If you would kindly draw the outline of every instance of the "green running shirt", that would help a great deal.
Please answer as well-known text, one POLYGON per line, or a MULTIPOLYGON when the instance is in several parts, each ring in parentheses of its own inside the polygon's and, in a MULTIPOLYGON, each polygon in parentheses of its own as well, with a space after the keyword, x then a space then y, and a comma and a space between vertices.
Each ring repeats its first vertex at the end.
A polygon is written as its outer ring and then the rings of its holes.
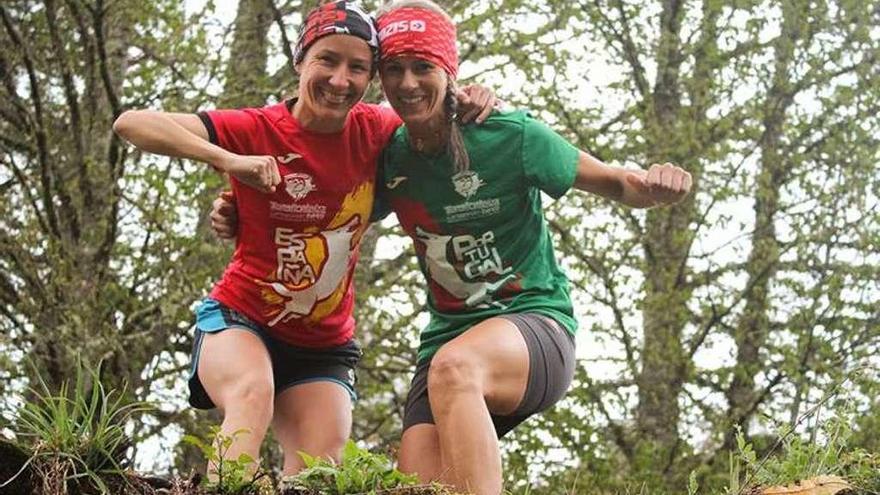
POLYGON ((481 125, 463 126, 462 130, 470 161, 470 171, 455 176, 448 154, 426 155, 411 149, 406 127, 399 127, 383 154, 374 219, 385 217, 393 209, 403 229, 413 240, 420 267, 429 285, 428 301, 431 323, 422 331, 418 358, 420 362, 430 358, 440 346, 487 318, 507 313, 534 312, 551 317, 573 334, 576 328, 566 277, 556 262, 550 235, 543 215, 540 190, 558 199, 574 184, 579 151, 551 129, 521 110, 507 113, 494 113, 481 125))

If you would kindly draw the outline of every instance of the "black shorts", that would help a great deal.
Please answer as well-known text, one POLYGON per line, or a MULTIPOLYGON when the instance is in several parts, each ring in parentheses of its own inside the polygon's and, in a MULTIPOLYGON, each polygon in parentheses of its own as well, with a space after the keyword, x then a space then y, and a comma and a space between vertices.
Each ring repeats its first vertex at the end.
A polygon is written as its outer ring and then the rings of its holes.
POLYGON ((295 385, 316 381, 329 381, 340 384, 349 393, 353 401, 357 398, 355 390, 356 377, 355 368, 360 359, 361 349, 354 340, 339 346, 327 348, 310 348, 293 346, 270 335, 267 329, 240 313, 208 297, 201 304, 196 312, 196 327, 193 345, 190 374, 188 382, 190 393, 189 402, 193 407, 201 409, 212 409, 216 406, 205 391, 197 373, 202 344, 206 333, 216 333, 232 327, 250 331, 261 339, 269 353, 272 365, 275 391, 276 396, 285 390, 295 385))
MULTIPOLYGON (((502 437, 529 417, 550 407, 563 397, 573 379, 575 364, 575 349, 574 336, 551 318, 537 313, 499 315, 515 324, 525 340, 529 355, 529 376, 523 399, 514 412, 508 415, 491 415, 498 437, 502 437)), ((428 390, 428 375, 431 359, 419 364, 416 369, 407 398, 404 415, 403 426, 404 431, 411 426, 422 423, 435 424, 430 406, 428 390)))

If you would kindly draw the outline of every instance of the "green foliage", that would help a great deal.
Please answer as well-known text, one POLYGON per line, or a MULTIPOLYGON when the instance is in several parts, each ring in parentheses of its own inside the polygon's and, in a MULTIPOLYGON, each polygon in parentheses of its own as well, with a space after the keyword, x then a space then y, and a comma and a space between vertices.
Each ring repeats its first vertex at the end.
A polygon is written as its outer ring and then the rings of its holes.
MULTIPOLYGON (((110 130, 115 116, 129 107, 148 107, 183 111, 199 109, 217 86, 213 65, 219 62, 222 40, 209 40, 211 7, 188 14, 188 6, 176 0, 119 0, 98 8, 89 3, 3 0, 0 46, 6 47, 0 61, 0 197, 0 355, 0 412, 20 400, 21 383, 37 383, 36 373, 52 392, 71 374, 79 357, 91 362, 103 361, 103 384, 129 396, 124 400, 147 400, 152 392, 176 389, 165 384, 180 375, 182 356, 189 348, 189 304, 205 293, 211 279, 219 274, 228 248, 193 236, 201 213, 193 208, 199 194, 207 194, 204 177, 180 161, 135 154, 110 130), (23 364, 26 355, 36 371, 23 364)), ((181 423, 189 414, 163 414, 129 426, 131 438, 137 443, 171 422, 181 423)))
POLYGON ((736 433, 737 448, 736 457, 731 464, 731 482, 728 493, 735 494, 740 492, 740 479, 744 487, 787 485, 806 479, 828 475, 839 476, 847 480, 856 488, 866 493, 880 493, 880 454, 867 452, 863 449, 850 447, 854 417, 848 405, 839 407, 833 416, 813 427, 808 437, 796 434, 791 428, 783 427, 777 433, 779 439, 774 446, 763 458, 759 458, 752 444, 747 441, 742 431, 736 433))
POLYGON ((698 495, 699 484, 697 480, 696 472, 691 472, 688 481, 688 492, 687 490, 688 495, 698 495))
MULTIPOLYGON (((528 473, 538 473, 531 494, 555 494, 595 487, 602 493, 680 493, 694 481, 708 494, 730 479, 743 480, 733 430, 767 416, 778 422, 798 416, 814 394, 866 359, 875 359, 880 333, 877 317, 880 176, 877 172, 880 126, 880 75, 877 71, 877 2, 777 0, 663 2, 534 0, 444 1, 458 21, 463 79, 493 86, 509 104, 526 107, 581 148, 614 165, 644 167, 654 160, 674 160, 695 174, 694 198, 670 209, 635 212, 589 196, 572 194, 548 207, 559 257, 572 281, 572 296, 582 327, 578 375, 565 405, 527 422, 505 440, 507 486, 519 487, 528 473)), ((118 110, 144 107, 181 111, 215 107, 253 89, 274 99, 290 96, 294 78, 275 27, 261 20, 236 31, 213 16, 212 1, 199 11, 177 0, 105 2, 107 9, 84 8, 81 3, 4 0, 0 95, 0 407, 8 408, 28 374, 19 357, 30 354, 53 391, 77 356, 108 356, 109 377, 129 380, 132 397, 173 389, 190 346, 187 308, 218 276, 229 249, 204 236, 205 210, 222 180, 200 165, 141 154, 111 138, 110 125, 118 110), (233 46, 242 47, 244 65, 229 64, 233 46)), ((359 337, 364 347, 353 436, 383 449, 395 446, 425 298, 409 241, 384 227, 375 237, 407 246, 402 254, 373 258, 365 241, 357 276, 359 337)), ((815 451, 779 471, 826 464, 869 466, 880 447, 877 377, 871 378, 850 452, 815 451)), ((170 425, 190 432, 194 414, 164 414, 133 428, 136 439, 170 425)), ((309 2, 277 3, 281 23, 293 34, 309 2)), ((761 460, 766 447, 753 435, 748 437, 761 460)), ((183 473, 198 465, 189 457, 177 465, 183 473)))
POLYGON ((34 454, 31 461, 33 468, 47 477, 60 475, 58 480, 65 487, 70 480, 85 480, 106 494, 108 489, 103 478, 108 475, 119 474, 128 463, 127 451, 131 446, 131 438, 126 432, 126 428, 135 417, 152 409, 143 402, 126 402, 124 390, 106 389, 101 382, 100 367, 96 370, 80 362, 75 371, 75 379, 71 388, 69 381, 64 381, 58 392, 53 393, 41 376, 37 376, 37 386, 31 389, 33 399, 25 403, 16 421, 17 437, 25 448, 34 454))
POLYGON ((391 460, 381 454, 374 454, 357 446, 353 441, 349 440, 343 451, 341 463, 337 465, 333 460, 317 458, 303 452, 299 452, 307 467, 297 475, 285 479, 283 483, 284 489, 299 490, 308 493, 319 493, 323 495, 338 495, 360 493, 372 493, 376 491, 408 486, 416 486, 417 480, 416 476, 404 474, 394 468, 391 460))
POLYGON ((219 426, 212 426, 209 435, 204 439, 191 435, 184 435, 183 441, 198 448, 203 454, 208 462, 210 474, 214 479, 204 481, 206 488, 220 495, 256 495, 273 493, 266 473, 260 469, 255 460, 248 454, 242 453, 236 458, 232 459, 225 457, 237 437, 249 433, 245 430, 239 430, 229 435, 223 434, 219 426))

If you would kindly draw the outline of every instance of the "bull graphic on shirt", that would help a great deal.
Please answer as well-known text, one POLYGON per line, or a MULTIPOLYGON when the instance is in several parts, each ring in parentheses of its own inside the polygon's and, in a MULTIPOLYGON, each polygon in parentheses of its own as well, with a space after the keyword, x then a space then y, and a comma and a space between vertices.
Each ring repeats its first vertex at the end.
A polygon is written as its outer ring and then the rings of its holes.
POLYGON ((416 226, 417 239, 425 245, 425 260, 428 277, 456 298, 464 302, 467 307, 476 308, 498 307, 503 309, 504 305, 491 297, 503 286, 517 277, 509 266, 505 268, 498 252, 494 245, 494 233, 489 231, 477 237, 469 235, 451 236, 432 233, 416 226), (497 280, 491 281, 486 280, 498 276, 497 280))
POLYGON ((276 238, 278 265, 275 276, 277 282, 260 282, 269 288, 283 301, 281 309, 268 324, 272 326, 280 322, 311 315, 317 304, 331 296, 345 279, 348 272, 352 240, 361 224, 359 217, 354 216, 337 228, 312 234, 306 234, 284 229, 276 229, 276 238))

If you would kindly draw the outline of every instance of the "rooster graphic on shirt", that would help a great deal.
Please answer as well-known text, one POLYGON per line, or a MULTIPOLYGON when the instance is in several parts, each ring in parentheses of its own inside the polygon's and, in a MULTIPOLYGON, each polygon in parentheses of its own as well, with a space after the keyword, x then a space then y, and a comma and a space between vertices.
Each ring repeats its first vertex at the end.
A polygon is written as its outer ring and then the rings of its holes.
POLYGON ((276 249, 276 267, 273 273, 266 277, 268 281, 257 281, 264 287, 261 296, 266 305, 264 313, 268 318, 269 326, 295 319, 303 319, 309 323, 318 321, 334 311, 345 294, 355 254, 366 226, 372 204, 373 183, 365 183, 346 196, 337 214, 324 228, 296 229, 276 226, 274 238, 276 249))

